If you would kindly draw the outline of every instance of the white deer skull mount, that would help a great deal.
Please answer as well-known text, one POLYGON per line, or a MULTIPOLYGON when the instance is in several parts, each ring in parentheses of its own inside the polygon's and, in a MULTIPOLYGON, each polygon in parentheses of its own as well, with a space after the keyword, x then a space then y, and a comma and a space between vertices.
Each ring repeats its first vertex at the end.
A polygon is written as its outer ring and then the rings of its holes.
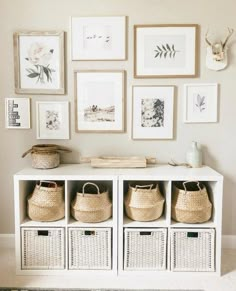
POLYGON ((223 69, 226 68, 227 64, 228 64, 227 51, 227 46, 226 46, 230 37, 231 37, 234 31, 233 29, 228 28, 228 34, 224 42, 220 41, 212 43, 209 41, 207 35, 209 33, 206 33, 205 38, 207 45, 208 43, 206 58, 206 64, 207 68, 218 71, 223 69))

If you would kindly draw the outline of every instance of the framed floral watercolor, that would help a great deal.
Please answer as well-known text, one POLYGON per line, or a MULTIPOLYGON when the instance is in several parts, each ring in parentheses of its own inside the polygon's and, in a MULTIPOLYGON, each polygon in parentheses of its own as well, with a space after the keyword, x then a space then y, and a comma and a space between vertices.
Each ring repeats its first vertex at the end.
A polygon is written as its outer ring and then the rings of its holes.
POLYGON ((124 132, 124 106, 125 92, 124 87, 125 71, 76 71, 75 73, 76 113, 76 130, 80 132, 124 132))
POLYGON ((60 31, 58 32, 18 32, 14 33, 14 54, 15 76, 15 93, 33 94, 31 93, 40 94, 65 94, 64 67, 64 32, 60 31))
POLYGON ((71 17, 71 56, 72 60, 125 60, 127 57, 127 45, 126 47, 127 37, 126 24, 127 20, 125 16, 101 17, 71 17))
POLYGON ((28 98, 5 98, 5 127, 9 129, 28 129, 31 127, 30 108, 30 99, 28 98))
POLYGON ((37 135, 37 139, 69 139, 69 101, 42 101, 36 103, 36 115, 37 135))
POLYGON ((173 139, 173 117, 174 95, 174 86, 133 86, 133 104, 132 127, 132 139, 173 139))
POLYGON ((194 24, 188 25, 168 25, 134 25, 134 76, 137 78, 174 77, 196 77, 196 69, 197 55, 196 53, 197 43, 198 25, 194 24))
POLYGON ((217 109, 218 97, 218 84, 214 83, 206 83, 202 84, 184 84, 184 122, 189 123, 204 123, 217 122, 217 115, 218 107, 217 109))

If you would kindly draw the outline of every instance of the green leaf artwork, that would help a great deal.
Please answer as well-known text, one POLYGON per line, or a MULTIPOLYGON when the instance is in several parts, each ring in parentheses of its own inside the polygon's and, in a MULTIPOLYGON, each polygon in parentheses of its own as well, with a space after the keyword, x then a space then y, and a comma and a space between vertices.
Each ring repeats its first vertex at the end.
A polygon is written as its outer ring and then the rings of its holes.
POLYGON ((167 57, 170 58, 174 59, 176 55, 176 53, 181 52, 177 50, 176 50, 174 46, 174 43, 173 45, 167 44, 166 45, 162 44, 160 45, 156 45, 156 49, 154 51, 155 55, 154 58, 160 58, 161 60, 162 56, 165 60, 167 57))

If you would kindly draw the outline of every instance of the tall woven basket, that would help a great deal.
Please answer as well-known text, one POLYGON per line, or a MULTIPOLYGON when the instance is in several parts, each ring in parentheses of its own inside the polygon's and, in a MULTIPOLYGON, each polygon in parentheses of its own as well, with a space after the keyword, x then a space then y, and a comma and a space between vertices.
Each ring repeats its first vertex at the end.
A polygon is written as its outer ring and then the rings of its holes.
POLYGON ((178 222, 189 223, 200 223, 208 221, 211 217, 212 209, 212 203, 210 202, 206 188, 203 184, 197 181, 188 181, 181 183, 176 183, 174 186, 172 201, 172 218, 178 222))
POLYGON ((40 183, 36 184, 35 188, 33 192, 28 199, 28 215, 32 220, 45 222, 48 221, 55 221, 61 219, 65 216, 65 207, 63 190, 63 186, 57 185, 57 183, 52 181, 40 181, 40 183))
POLYGON ((129 185, 129 189, 125 198, 125 207, 126 215, 133 220, 140 221, 150 221, 158 219, 162 215, 164 203, 164 199, 159 189, 158 184, 140 185, 135 184, 133 185, 129 185))
POLYGON ((100 192, 99 186, 94 183, 88 182, 83 185, 82 189, 82 193, 78 192, 75 198, 71 204, 71 213, 74 218, 79 221, 84 222, 99 222, 104 221, 110 218, 112 214, 112 204, 110 199, 108 190, 107 189, 102 192, 100 192), (87 191, 85 194, 85 187, 87 191))

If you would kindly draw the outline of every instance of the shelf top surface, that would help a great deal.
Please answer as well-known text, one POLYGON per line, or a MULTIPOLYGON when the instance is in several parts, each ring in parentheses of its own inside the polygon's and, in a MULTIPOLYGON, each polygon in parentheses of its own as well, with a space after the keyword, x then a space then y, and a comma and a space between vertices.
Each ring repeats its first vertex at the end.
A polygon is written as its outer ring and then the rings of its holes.
POLYGON ((49 169, 43 170, 31 168, 26 168, 16 173, 15 176, 19 179, 23 179, 41 177, 51 177, 61 179, 72 179, 77 177, 82 178, 90 178, 94 176, 94 179, 101 178, 113 179, 119 176, 124 179, 132 179, 132 177, 136 178, 145 179, 145 177, 149 180, 152 176, 155 178, 159 178, 165 180, 176 180, 196 178, 200 180, 222 180, 223 176, 208 166, 204 166, 200 168, 189 168, 182 166, 178 166, 174 167, 169 165, 162 164, 149 166, 145 168, 93 168, 88 164, 62 164, 58 167, 53 169, 49 169))

